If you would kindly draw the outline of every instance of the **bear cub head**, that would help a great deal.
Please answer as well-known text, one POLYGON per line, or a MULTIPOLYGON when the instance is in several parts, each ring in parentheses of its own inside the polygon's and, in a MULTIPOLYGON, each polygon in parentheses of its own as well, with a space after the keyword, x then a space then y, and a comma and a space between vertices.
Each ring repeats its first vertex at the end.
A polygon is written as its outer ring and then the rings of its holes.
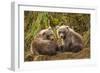
POLYGON ((38 38, 42 38, 44 40, 54 40, 54 34, 51 28, 46 28, 48 29, 44 29, 39 32, 36 37, 38 38))

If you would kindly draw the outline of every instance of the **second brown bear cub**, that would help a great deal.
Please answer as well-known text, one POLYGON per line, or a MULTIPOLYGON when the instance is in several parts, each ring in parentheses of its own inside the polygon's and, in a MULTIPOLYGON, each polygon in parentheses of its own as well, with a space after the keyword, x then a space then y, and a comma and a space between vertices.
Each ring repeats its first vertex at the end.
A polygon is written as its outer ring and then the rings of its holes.
POLYGON ((63 52, 67 51, 72 52, 79 52, 82 48, 83 50, 83 47, 82 36, 76 32, 68 26, 62 25, 63 26, 58 26, 57 29, 58 35, 61 36, 59 37, 63 39, 63 45, 60 47, 62 47, 61 50, 63 52))

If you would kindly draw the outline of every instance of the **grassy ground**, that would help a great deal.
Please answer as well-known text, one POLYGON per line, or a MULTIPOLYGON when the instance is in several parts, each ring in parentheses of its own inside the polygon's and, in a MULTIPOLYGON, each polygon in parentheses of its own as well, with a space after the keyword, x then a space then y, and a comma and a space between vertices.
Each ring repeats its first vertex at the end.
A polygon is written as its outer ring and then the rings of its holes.
POLYGON ((30 53, 28 52, 26 53, 30 55, 27 55, 27 57, 26 55, 25 61, 39 61, 52 60, 65 60, 72 59, 70 60, 75 59, 85 59, 90 58, 90 49, 88 48, 84 48, 84 49, 77 53, 68 52, 60 53, 56 54, 58 55, 50 56, 45 56, 41 55, 37 56, 33 56, 29 54, 30 53))

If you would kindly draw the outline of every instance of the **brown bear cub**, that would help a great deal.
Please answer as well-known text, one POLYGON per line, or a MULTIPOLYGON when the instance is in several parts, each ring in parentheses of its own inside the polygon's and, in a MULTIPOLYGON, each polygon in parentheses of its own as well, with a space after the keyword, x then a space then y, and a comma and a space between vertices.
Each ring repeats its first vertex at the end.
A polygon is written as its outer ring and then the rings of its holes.
POLYGON ((34 40, 32 41, 31 46, 31 50, 32 54, 37 55, 46 55, 51 56, 56 54, 58 52, 56 52, 58 48, 58 46, 56 42, 54 41, 54 37, 53 32, 51 28, 46 28, 48 29, 44 29, 39 32, 34 40))
POLYGON ((68 26, 64 25, 60 26, 57 26, 57 32, 60 38, 63 39, 63 43, 61 47, 61 50, 60 51, 64 52, 68 52, 66 51, 71 52, 78 52, 83 49, 83 47, 82 36, 76 32, 68 26))

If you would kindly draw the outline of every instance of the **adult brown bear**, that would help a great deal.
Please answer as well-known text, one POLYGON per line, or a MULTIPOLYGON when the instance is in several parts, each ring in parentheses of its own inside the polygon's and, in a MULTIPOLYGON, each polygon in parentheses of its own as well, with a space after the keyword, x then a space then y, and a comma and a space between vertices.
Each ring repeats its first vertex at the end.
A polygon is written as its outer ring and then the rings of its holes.
POLYGON ((62 47, 61 50, 63 52, 67 51, 72 52, 78 52, 83 49, 83 47, 82 36, 76 32, 68 26, 64 25, 60 26, 57 26, 57 31, 60 38, 63 39, 63 43, 61 47, 62 47))
POLYGON ((40 31, 34 40, 32 40, 31 47, 31 51, 33 55, 47 55, 51 56, 56 54, 58 52, 56 52, 58 47, 57 43, 54 41, 54 37, 53 32, 51 29, 52 28, 46 28, 48 29, 44 29, 40 31))

